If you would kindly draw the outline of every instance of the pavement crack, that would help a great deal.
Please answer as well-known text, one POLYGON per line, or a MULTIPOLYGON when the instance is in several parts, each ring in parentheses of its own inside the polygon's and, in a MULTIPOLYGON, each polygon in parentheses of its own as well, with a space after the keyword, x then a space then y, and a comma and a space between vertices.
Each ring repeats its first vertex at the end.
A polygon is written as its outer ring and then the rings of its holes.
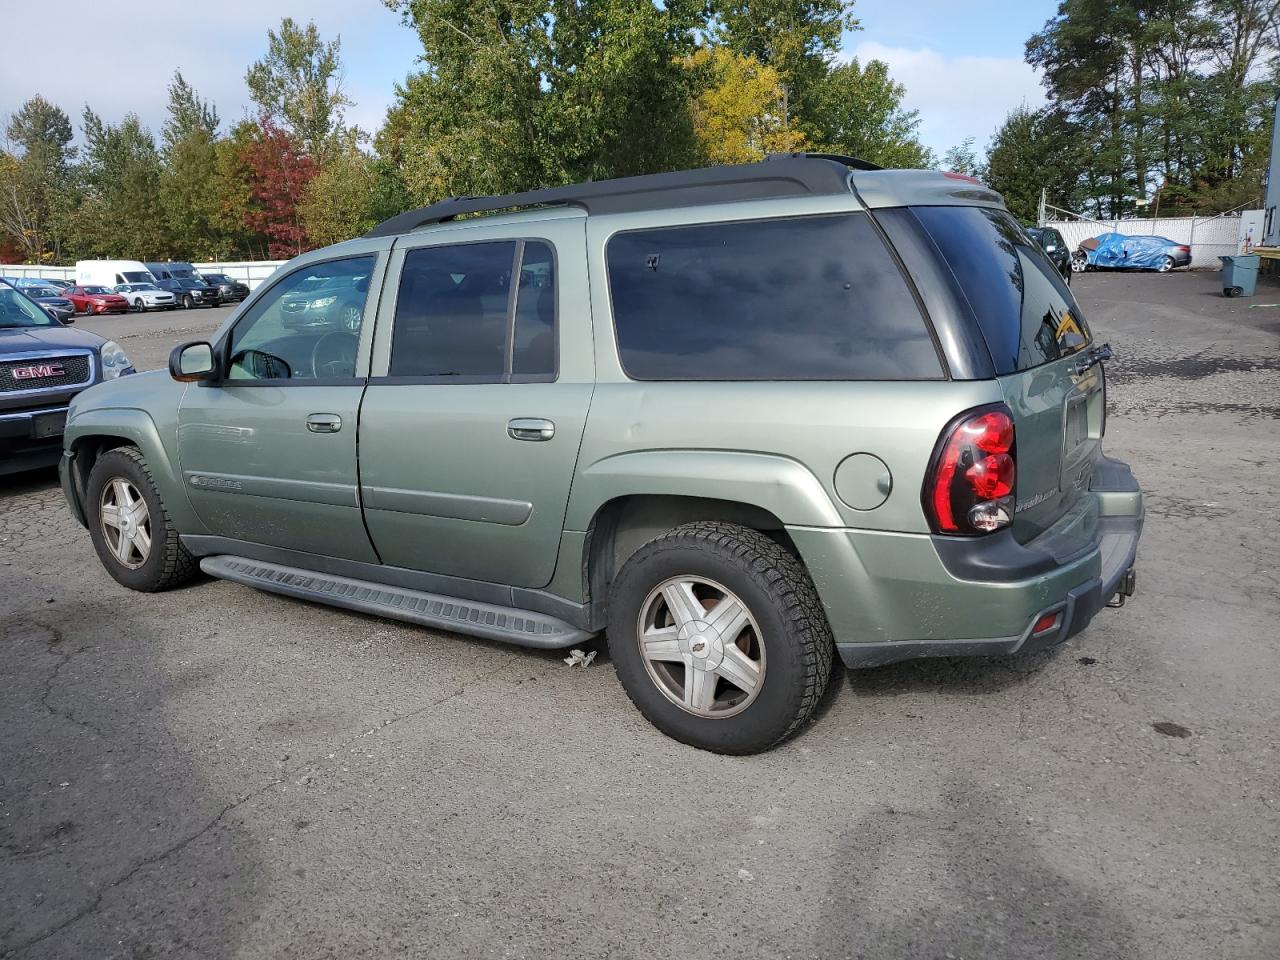
POLYGON ((244 804, 283 782, 278 778, 256 790, 223 807, 219 813, 197 830, 161 851, 140 860, 122 875, 101 887, 94 898, 77 912, 40 935, 14 947, 5 955, 15 956, 55 936, 98 910, 108 892, 127 884, 143 869, 161 862, 178 853, 216 827, 232 812, 244 804))
MULTIPOLYGON (((4 956, 13 957, 55 936, 97 911, 108 893, 129 883, 140 871, 174 856, 221 824, 228 815, 246 803, 285 783, 294 776, 316 766, 320 766, 338 752, 364 738, 380 732, 394 725, 421 715, 463 695, 474 686, 487 680, 509 667, 517 659, 513 655, 493 669, 464 682, 447 694, 406 712, 394 715, 376 726, 350 737, 331 752, 313 757, 294 766, 287 775, 274 778, 262 786, 223 807, 216 815, 199 829, 161 851, 139 861, 117 878, 103 886, 90 902, 69 917, 38 936, 10 949, 4 956)), ((64 654, 46 682, 45 700, 59 671, 78 651, 64 654)), ((46 703, 50 712, 65 716, 57 711, 46 703)), ((51 647, 60 640, 50 640, 51 647)))
POLYGON ((61 633, 57 628, 45 623, 32 620, 32 624, 48 632, 50 636, 46 641, 49 651, 57 656, 57 662, 45 680, 39 702, 50 715, 70 721, 101 736, 101 731, 92 723, 76 716, 68 709, 60 709, 49 702, 55 685, 62 670, 75 656, 85 651, 88 647, 81 647, 74 649, 58 649, 64 641, 61 633))

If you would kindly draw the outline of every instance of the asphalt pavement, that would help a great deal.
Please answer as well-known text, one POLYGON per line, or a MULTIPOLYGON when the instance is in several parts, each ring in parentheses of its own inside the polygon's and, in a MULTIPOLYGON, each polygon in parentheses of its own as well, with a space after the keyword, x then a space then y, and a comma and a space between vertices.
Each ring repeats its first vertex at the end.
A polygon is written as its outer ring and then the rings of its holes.
MULTIPOLYGON (((1108 453, 1131 462, 1146 491, 1148 518, 1138 562, 1138 596, 1063 646, 1036 656, 909 663, 838 676, 815 724, 768 755, 725 759, 666 740, 629 705, 605 656, 583 670, 558 657, 315 606, 209 579, 160 596, 126 592, 102 571, 85 532, 70 519, 51 472, 0 479, 0 956, 31 958, 671 957, 1259 960, 1280 956, 1280 648, 1280 354, 1280 288, 1265 284, 1253 300, 1222 300, 1216 274, 1080 275, 1075 286, 1099 340, 1110 340, 1108 453)), ((85 319, 80 325, 117 339, 140 367, 161 367, 172 345, 209 334, 224 310, 85 319)))

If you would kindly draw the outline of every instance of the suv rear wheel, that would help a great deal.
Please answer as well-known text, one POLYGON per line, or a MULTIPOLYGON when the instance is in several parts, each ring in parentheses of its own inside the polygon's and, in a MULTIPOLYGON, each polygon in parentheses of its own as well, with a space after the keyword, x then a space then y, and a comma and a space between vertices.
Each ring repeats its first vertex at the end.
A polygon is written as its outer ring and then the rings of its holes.
POLYGON ((111 576, 124 586, 143 592, 155 592, 171 588, 189 580, 196 572, 197 562, 181 543, 140 452, 131 446, 110 450, 99 458, 90 472, 86 493, 86 505, 92 541, 100 560, 111 576))
POLYGON ((701 522, 681 526, 643 546, 628 560, 611 585, 608 644, 620 682, 639 710, 664 733, 687 744, 720 753, 743 754, 766 750, 787 737, 809 717, 826 687, 833 660, 833 641, 813 585, 799 562, 772 540, 753 530, 724 522, 701 522))

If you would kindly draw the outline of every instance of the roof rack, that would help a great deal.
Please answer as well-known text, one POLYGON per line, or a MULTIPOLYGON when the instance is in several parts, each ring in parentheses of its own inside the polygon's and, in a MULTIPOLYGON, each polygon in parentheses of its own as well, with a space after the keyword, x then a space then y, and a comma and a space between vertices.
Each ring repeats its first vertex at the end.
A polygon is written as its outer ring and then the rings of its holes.
POLYGON ((593 214, 620 213, 776 197, 848 193, 849 170, 879 170, 877 166, 858 159, 829 154, 771 154, 765 161, 582 183, 497 196, 456 197, 403 213, 379 223, 364 236, 373 238, 403 234, 428 225, 446 222, 462 215, 538 206, 575 206, 593 214))

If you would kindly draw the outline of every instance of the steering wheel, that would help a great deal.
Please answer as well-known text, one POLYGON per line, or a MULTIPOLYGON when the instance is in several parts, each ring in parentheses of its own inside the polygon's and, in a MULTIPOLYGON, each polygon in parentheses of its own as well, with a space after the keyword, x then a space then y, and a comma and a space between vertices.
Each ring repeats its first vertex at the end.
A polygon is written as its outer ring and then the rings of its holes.
POLYGON ((342 378, 354 376, 358 339, 354 334, 343 332, 332 332, 322 336, 315 342, 312 353, 312 364, 313 374, 317 379, 330 378, 342 378))

